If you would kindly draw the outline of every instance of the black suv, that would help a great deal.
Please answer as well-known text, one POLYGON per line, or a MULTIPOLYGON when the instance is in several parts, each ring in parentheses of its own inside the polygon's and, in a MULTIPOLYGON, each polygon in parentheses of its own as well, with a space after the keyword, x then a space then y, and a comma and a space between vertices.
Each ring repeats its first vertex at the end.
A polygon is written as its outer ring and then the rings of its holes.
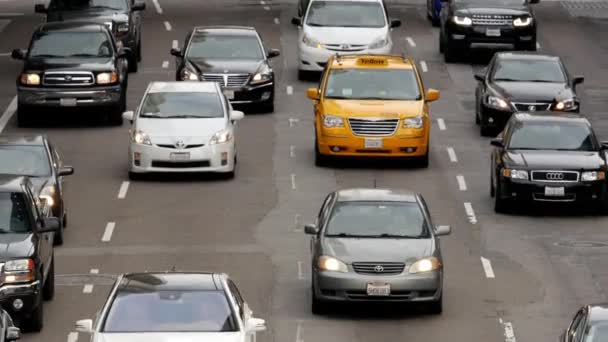
POLYGON ((441 10, 439 43, 440 52, 444 54, 445 62, 455 62, 472 48, 481 48, 508 49, 536 51, 536 24, 534 14, 530 4, 537 4, 540 0, 443 0, 444 4, 441 10))
POLYGON ((122 114, 126 107, 126 97, 128 78, 126 51, 118 47, 107 27, 100 24, 65 22, 44 24, 38 27, 34 33, 28 50, 14 49, 11 55, 15 59, 24 60, 23 70, 17 80, 18 109, 17 114, 19 127, 30 124, 33 112, 42 108, 97 107, 106 109, 110 123, 117 125, 122 125, 122 114))
POLYGON ((106 25, 111 30, 117 41, 121 42, 125 48, 128 48, 129 58, 129 68, 131 72, 136 72, 138 68, 138 62, 141 61, 141 11, 145 10, 146 5, 144 1, 136 0, 51 0, 47 8, 42 4, 35 5, 35 13, 46 13, 48 22, 76 20, 84 20, 106 25))
POLYGON ((53 244, 54 234, 59 228, 59 219, 42 214, 46 211, 44 201, 34 196, 33 185, 28 177, 18 176, 0 175, 0 265, 0 276, 2 280, 0 287, 0 305, 11 314, 18 326, 31 331, 40 331, 43 326, 43 300, 51 300, 54 295, 54 261, 53 244))

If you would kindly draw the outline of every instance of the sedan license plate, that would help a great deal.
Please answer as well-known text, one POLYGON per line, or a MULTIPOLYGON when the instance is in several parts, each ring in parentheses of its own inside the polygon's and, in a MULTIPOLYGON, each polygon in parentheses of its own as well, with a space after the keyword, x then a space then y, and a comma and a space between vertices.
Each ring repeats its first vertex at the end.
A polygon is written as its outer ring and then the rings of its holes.
POLYGON ((170 155, 170 159, 173 161, 189 161, 190 159, 190 153, 188 152, 177 152, 175 153, 171 153, 170 155))
POLYGON ((545 196, 557 197, 561 197, 565 195, 565 191, 564 187, 545 187, 545 196))
POLYGON ((390 296, 391 291, 390 286, 390 284, 375 284, 371 283, 373 284, 367 284, 367 295, 370 296, 390 296))
POLYGON ((491 37, 500 37, 501 35, 501 30, 499 29, 486 29, 486 36, 491 37))
POLYGON ((372 138, 366 138, 365 141, 365 148, 381 148, 383 147, 383 143, 382 139, 372 138))
POLYGON ((60 98, 60 106, 69 107, 73 107, 77 105, 77 99, 75 98, 60 98))
POLYGON ((224 95, 225 95, 228 100, 233 100, 235 96, 235 92, 232 90, 223 90, 224 95))

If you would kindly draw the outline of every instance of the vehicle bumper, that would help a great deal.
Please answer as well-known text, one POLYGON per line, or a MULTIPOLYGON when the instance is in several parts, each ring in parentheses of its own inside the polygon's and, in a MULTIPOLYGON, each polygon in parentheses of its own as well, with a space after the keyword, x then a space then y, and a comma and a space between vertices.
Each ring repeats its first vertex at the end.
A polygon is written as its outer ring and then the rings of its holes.
POLYGON ((181 150, 170 148, 165 148, 154 145, 131 144, 129 148, 129 171, 136 173, 161 172, 215 172, 224 173, 234 170, 235 148, 233 143, 224 143, 226 144, 206 145, 202 147, 181 150), (176 152, 190 152, 190 159, 187 161, 173 161, 170 154, 176 152))
POLYGON ((482 123, 487 126, 492 127, 499 129, 503 129, 506 124, 513 114, 514 112, 510 110, 504 111, 498 110, 490 107, 486 107, 483 103, 481 106, 482 113, 481 118, 482 123))
POLYGON ((323 71, 330 56, 338 54, 389 54, 392 49, 392 43, 387 44, 386 46, 378 49, 368 49, 357 51, 334 51, 323 48, 314 48, 300 42, 299 47, 299 70, 308 71, 323 71))
POLYGON ((500 190, 503 199, 517 199, 526 201, 549 202, 560 202, 589 201, 602 200, 606 199, 606 181, 600 181, 568 183, 554 182, 548 183, 527 181, 523 180, 513 180, 509 178, 501 177, 501 181, 499 182, 500 190), (565 196, 561 197, 545 196, 545 187, 564 187, 565 196))
POLYGON ((351 272, 347 273, 320 271, 316 271, 313 275, 315 294, 318 299, 325 301, 382 302, 390 301, 403 302, 421 302, 436 301, 441 297, 442 291, 442 271, 430 272, 426 274, 405 274, 393 276, 383 276, 356 274, 351 272), (371 283, 385 283, 390 284, 391 292, 390 296, 367 296, 367 285, 371 283))
POLYGON ((22 105, 56 108, 69 108, 74 106, 62 106, 60 99, 76 99, 76 107, 114 106, 119 104, 121 99, 122 89, 121 85, 114 86, 90 88, 41 88, 17 87, 18 99, 18 103, 22 105))
POLYGON ((274 82, 267 83, 256 85, 248 85, 244 87, 235 89, 231 88, 224 88, 225 91, 234 91, 234 98, 228 100, 233 104, 249 104, 262 103, 274 100, 274 82))
POLYGON ((341 136, 322 133, 317 135, 318 149, 321 154, 336 157, 386 157, 391 158, 418 157, 426 155, 428 151, 429 138, 428 134, 424 134, 417 136, 401 136, 399 135, 387 137, 382 137, 382 148, 366 148, 365 143, 366 137, 358 136, 341 136), (408 153, 408 148, 413 150, 408 153), (334 150, 339 147, 339 151, 334 150))
POLYGON ((40 305, 40 298, 39 293, 41 290, 41 286, 39 280, 32 283, 13 285, 4 285, 0 287, 0 306, 10 313, 12 317, 19 316, 27 316, 36 308, 40 305), (16 299, 23 301, 23 306, 21 309, 17 309, 12 305, 16 299))
POLYGON ((500 49, 502 48, 511 49, 515 49, 519 46, 536 42, 536 25, 531 25, 527 27, 519 28, 508 26, 495 26, 475 25, 468 27, 459 26, 451 22, 449 24, 449 43, 451 48, 461 49, 478 48, 500 49), (486 35, 486 29, 500 29, 501 33, 500 37, 492 37, 486 35))

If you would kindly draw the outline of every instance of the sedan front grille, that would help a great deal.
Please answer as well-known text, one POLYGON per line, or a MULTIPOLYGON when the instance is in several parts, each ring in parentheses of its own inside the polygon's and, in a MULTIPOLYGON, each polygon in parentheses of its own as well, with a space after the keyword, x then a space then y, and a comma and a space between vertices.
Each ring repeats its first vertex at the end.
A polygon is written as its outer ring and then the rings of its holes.
POLYGON ((381 275, 394 274, 398 274, 402 273, 405 267, 404 263, 393 262, 391 263, 382 262, 378 263, 370 262, 353 262, 353 268, 356 273, 365 274, 377 274, 381 275))
POLYGON ((188 149, 202 147, 205 145, 203 144, 197 144, 185 145, 182 147, 177 147, 176 145, 170 144, 156 144, 156 146, 164 148, 173 149, 188 149))
POLYGON ((44 73, 42 84, 46 86, 85 86, 92 85, 96 82, 94 76, 92 72, 82 71, 49 71, 44 73))
POLYGON ((546 182, 579 182, 579 172, 575 171, 548 170, 544 170, 542 171, 532 171, 531 176, 532 181, 546 182))
POLYGON ((517 111, 525 111, 529 112, 542 111, 549 111, 551 108, 552 103, 540 102, 523 103, 513 102, 514 106, 515 106, 517 111))
POLYGON ((220 74, 204 73, 202 76, 204 81, 216 82, 220 84, 221 87, 236 88, 242 87, 242 86, 246 85, 249 80, 249 74, 220 74))
POLYGON ((355 135, 370 136, 389 136, 394 134, 399 123, 399 119, 390 119, 356 118, 349 118, 348 120, 352 131, 355 135))

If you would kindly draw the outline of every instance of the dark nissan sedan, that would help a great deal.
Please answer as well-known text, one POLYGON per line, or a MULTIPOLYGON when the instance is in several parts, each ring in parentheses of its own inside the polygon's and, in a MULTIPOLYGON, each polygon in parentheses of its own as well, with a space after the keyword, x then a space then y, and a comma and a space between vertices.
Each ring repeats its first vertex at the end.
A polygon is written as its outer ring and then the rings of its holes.
POLYGON ((603 342, 608 341, 608 306, 607 302, 602 304, 592 304, 583 306, 576 314, 566 330, 560 337, 559 342, 603 342))
POLYGON ((438 236, 447 235, 451 232, 450 226, 434 226, 428 209, 422 196, 413 192, 383 189, 348 189, 330 193, 323 203, 316 224, 305 225, 305 233, 311 235, 312 265, 312 312, 317 315, 326 311, 328 302, 417 302, 427 304, 430 312, 440 315, 442 307, 443 264, 438 236))

